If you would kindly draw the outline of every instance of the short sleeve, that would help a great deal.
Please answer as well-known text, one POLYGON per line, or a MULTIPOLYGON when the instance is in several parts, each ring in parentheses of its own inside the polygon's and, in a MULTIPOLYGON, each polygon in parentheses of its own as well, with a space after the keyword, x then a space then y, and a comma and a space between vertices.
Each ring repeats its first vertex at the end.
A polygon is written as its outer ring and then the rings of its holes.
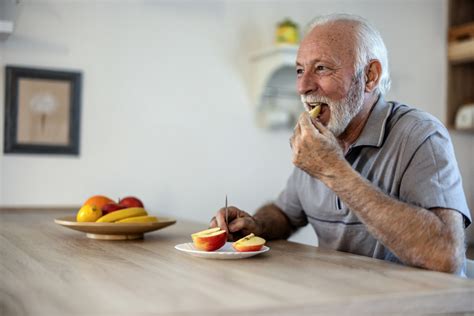
POLYGON ((274 203, 278 207, 285 213, 294 227, 300 227, 305 226, 308 222, 307 217, 301 205, 297 190, 298 187, 301 187, 301 171, 295 167, 287 182, 286 186, 280 194, 274 203))
POLYGON ((443 127, 439 127, 435 124, 430 123, 427 128, 419 125, 413 129, 411 133, 413 138, 422 139, 423 141, 414 151, 411 159, 405 171, 401 182, 400 193, 400 198, 406 202, 428 209, 435 208, 447 208, 459 211, 464 217, 465 226, 467 227, 471 222, 471 217, 466 200, 462 185, 462 180, 455 157, 453 147, 448 133, 443 127))

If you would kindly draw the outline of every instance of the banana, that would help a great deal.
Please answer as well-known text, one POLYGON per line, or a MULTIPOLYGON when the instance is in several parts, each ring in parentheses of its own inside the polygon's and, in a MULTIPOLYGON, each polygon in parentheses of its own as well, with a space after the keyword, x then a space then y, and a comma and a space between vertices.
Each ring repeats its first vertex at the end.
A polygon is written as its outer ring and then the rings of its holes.
POLYGON ((135 217, 130 217, 115 222, 117 223, 149 223, 158 222, 158 219, 154 216, 139 216, 135 217))
POLYGON ((135 207, 131 207, 133 208, 127 208, 112 212, 99 218, 96 222, 101 223, 110 222, 114 222, 131 217, 144 216, 148 215, 145 209, 143 208, 135 207))
POLYGON ((310 111, 310 114, 311 118, 317 118, 317 117, 319 114, 321 110, 321 106, 319 105, 318 104, 315 108, 310 111))

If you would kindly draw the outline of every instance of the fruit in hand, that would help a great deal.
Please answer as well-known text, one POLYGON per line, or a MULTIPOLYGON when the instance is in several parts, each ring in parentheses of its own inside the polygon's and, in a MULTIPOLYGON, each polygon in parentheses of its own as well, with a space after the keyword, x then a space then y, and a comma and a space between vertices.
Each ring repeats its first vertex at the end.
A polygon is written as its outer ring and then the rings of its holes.
POLYGON ((227 237, 227 233, 225 230, 221 230, 219 227, 217 227, 195 233, 191 235, 194 244, 196 248, 201 250, 208 251, 213 251, 218 249, 222 247, 226 243, 227 237))
POLYGON ((103 215, 105 215, 118 210, 122 209, 126 208, 125 207, 118 204, 114 202, 113 203, 109 203, 104 205, 102 208, 103 215))
POLYGON ((87 199, 83 205, 94 205, 98 208, 102 210, 103 206, 109 203, 115 203, 113 200, 105 196, 101 195, 96 195, 87 199))
POLYGON ((158 222, 158 219, 154 216, 138 216, 134 217, 130 217, 115 222, 117 223, 149 223, 158 222))
POLYGON ((321 110, 321 106, 319 105, 315 106, 310 112, 310 114, 311 118, 317 118, 321 110))
POLYGON ((77 223, 78 222, 94 222, 102 216, 102 212, 100 208, 99 208, 94 205, 83 205, 79 210, 76 216, 77 223))
POLYGON ((130 196, 119 200, 119 205, 127 208, 134 207, 139 207, 144 208, 144 203, 143 205, 142 201, 135 197, 131 196, 130 196))
POLYGON ((232 244, 233 248, 238 251, 240 252, 259 251, 265 243, 266 242, 263 238, 256 236, 252 233, 242 238, 232 244))
POLYGON ((144 216, 148 215, 145 209, 137 207, 132 207, 134 208, 127 208, 115 211, 101 217, 96 220, 96 222, 101 223, 114 222, 131 217, 144 216))

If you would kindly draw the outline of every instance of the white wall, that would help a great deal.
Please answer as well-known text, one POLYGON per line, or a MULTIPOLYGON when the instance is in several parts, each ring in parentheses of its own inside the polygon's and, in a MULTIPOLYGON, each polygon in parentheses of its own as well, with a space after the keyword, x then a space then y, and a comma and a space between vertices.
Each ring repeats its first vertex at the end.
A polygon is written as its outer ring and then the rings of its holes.
MULTIPOLYGON (((264 202, 273 199, 282 188, 291 169, 289 139, 291 131, 271 132, 256 129, 247 84, 252 73, 247 58, 250 52, 271 46, 275 23, 288 16, 303 25, 315 15, 339 11, 359 14, 369 19, 381 31, 389 51, 393 77, 393 89, 388 97, 425 109, 444 121, 446 93, 446 2, 441 0, 385 1, 173 1, 24 1, 20 5, 16 32, 3 45, 2 67, 7 64, 82 70, 83 74, 81 141, 81 155, 77 157, 26 155, 0 155, 0 205, 64 205, 79 204, 88 196, 99 193, 116 197, 133 194, 142 198, 153 213, 206 222, 224 202, 224 194, 229 194, 230 203, 252 212, 264 202)), ((472 135, 453 135, 470 205, 474 206, 473 196, 472 135)), ((306 231, 299 238, 313 243, 311 232, 306 231)), ((0 97, 5 88, 0 84, 0 97)))

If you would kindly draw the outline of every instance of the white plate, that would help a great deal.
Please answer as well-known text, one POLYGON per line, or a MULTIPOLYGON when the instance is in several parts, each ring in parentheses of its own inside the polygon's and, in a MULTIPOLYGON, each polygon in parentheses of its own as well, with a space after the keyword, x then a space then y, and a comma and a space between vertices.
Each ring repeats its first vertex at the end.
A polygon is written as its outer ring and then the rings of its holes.
POLYGON ((249 252, 239 252, 232 248, 232 242, 227 242, 224 246, 219 249, 215 251, 205 251, 199 250, 195 247, 193 243, 189 243, 179 244, 175 246, 175 249, 184 252, 193 256, 211 259, 240 259, 250 257, 266 252, 270 250, 270 248, 266 246, 262 246, 261 250, 257 251, 249 252))

